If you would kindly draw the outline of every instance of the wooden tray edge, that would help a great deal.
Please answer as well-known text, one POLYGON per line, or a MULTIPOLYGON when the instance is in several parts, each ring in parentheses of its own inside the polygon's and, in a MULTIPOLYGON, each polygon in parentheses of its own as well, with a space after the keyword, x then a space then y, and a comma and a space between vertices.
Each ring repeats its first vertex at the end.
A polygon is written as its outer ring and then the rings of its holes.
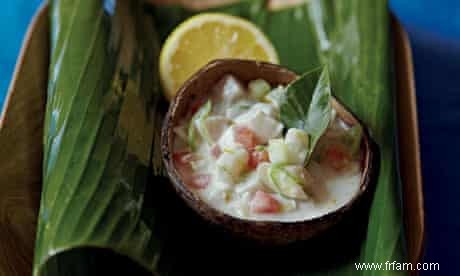
MULTIPOLYGON (((398 116, 398 121, 400 169, 404 196, 404 213, 406 225, 405 232, 407 242, 409 261, 413 263, 419 262, 422 257, 425 233, 422 178, 419 145, 418 127, 413 66, 409 40, 404 30, 398 21, 393 16, 392 25, 393 45, 395 49, 395 57, 397 96, 397 104, 398 114, 406 114, 406 116, 398 116)), ((18 142, 25 131, 19 130, 17 125, 9 122, 15 122, 18 118, 14 106, 26 104, 20 102, 21 95, 38 91, 21 91, 17 89, 19 84, 23 80, 22 73, 27 70, 27 58, 31 56, 30 52, 38 33, 43 33, 43 28, 48 28, 48 4, 44 3, 36 14, 30 24, 22 46, 8 92, 3 111, 0 118, 0 141, 3 145, 12 143, 2 139, 15 138, 10 135, 2 135, 6 132, 13 133, 18 142)), ((32 252, 28 252, 23 256, 16 258, 12 256, 5 258, 5 263, 0 261, 0 274, 11 275, 31 275, 25 271, 30 271, 32 262, 31 256, 32 252), (7 262, 15 261, 19 263, 25 263, 28 267, 13 266, 7 262)), ((0 246, 0 256, 11 255, 6 252, 4 247, 0 246)), ((46 92, 46 82, 40 95, 44 99, 46 92)), ((39 187, 27 187, 35 192, 39 187)), ((0 174, 4 167, 0 161, 0 174)), ((37 206, 36 197, 32 205, 37 206)), ((4 223, 0 219, 0 226, 4 223)), ((48 59, 48 53, 45 58, 48 59)))
POLYGON ((398 20, 393 16, 391 21, 393 38, 395 66, 396 71, 397 105, 398 114, 405 114, 405 116, 397 116, 399 149, 399 154, 400 174, 403 185, 403 195, 404 214, 407 245, 409 261, 415 265, 420 262, 423 254, 425 234, 425 227, 423 189, 421 166, 420 148, 416 96, 412 55, 409 39, 407 34, 398 20))
POLYGON ((49 25, 47 4, 44 4, 37 12, 30 23, 21 48, 2 114, 0 118, 0 187, 0 275, 31 275, 35 243, 36 227, 40 196, 42 163, 42 151, 41 142, 43 138, 43 124, 48 74, 49 25))

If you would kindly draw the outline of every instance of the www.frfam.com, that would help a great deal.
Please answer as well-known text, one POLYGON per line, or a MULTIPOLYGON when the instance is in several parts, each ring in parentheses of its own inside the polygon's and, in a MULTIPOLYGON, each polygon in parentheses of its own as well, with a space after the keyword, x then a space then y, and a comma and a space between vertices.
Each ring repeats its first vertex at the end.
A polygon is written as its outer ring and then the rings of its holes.
POLYGON ((355 263, 356 270, 381 270, 386 271, 384 270, 391 271, 410 271, 415 270, 419 271, 424 270, 426 271, 433 270, 433 271, 440 270, 440 266, 439 263, 419 263, 415 264, 409 263, 401 263, 394 261, 392 262, 388 261, 384 263, 355 263))

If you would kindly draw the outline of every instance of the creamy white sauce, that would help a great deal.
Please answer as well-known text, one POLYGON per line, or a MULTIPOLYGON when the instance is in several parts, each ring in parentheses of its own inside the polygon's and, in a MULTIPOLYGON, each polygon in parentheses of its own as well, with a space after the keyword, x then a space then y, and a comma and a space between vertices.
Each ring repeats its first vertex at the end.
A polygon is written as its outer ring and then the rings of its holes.
MULTIPOLYGON (((264 214, 252 213, 247 210, 240 210, 240 208, 245 208, 242 204, 241 199, 245 194, 243 193, 229 201, 224 200, 225 194, 221 191, 216 190, 212 185, 205 189, 196 191, 205 202, 216 209, 233 216, 252 220, 271 221, 300 221, 312 219, 333 212, 346 204, 358 191, 360 182, 361 174, 356 166, 349 171, 337 173, 327 168, 321 168, 319 171, 324 174, 322 179, 314 184, 312 199, 307 201, 297 200, 295 209, 284 212, 272 214, 264 214)), ((235 189, 248 183, 243 182, 236 184, 235 189)))
MULTIPOLYGON (((293 172, 302 171, 298 176, 304 177, 301 183, 302 190, 298 197, 294 198, 285 196, 274 190, 270 174, 265 172, 273 165, 268 162, 260 162, 257 168, 251 170, 247 165, 250 154, 242 145, 235 140, 235 129, 243 125, 255 133, 260 143, 265 146, 271 141, 281 138, 283 126, 279 119, 279 110, 276 101, 264 100, 256 100, 247 92, 248 88, 244 86, 231 76, 227 76, 215 85, 211 98, 212 108, 204 124, 207 130, 206 139, 198 135, 196 148, 193 152, 194 160, 189 164, 192 168, 189 174, 196 175, 205 175, 209 178, 206 187, 191 185, 191 190, 196 193, 208 204, 214 208, 229 215, 250 220, 279 221, 298 221, 312 219, 334 211, 343 206, 352 199, 359 189, 361 177, 361 171, 359 158, 348 160, 346 168, 338 170, 312 160, 304 172, 301 164, 292 164, 289 168, 293 167, 293 172), (262 191, 278 203, 281 209, 275 212, 260 212, 251 207, 257 191, 262 191), (212 150, 217 144, 221 153, 218 158, 211 154, 212 150)), ((183 152, 190 151, 188 133, 190 116, 175 128, 175 152, 183 152)), ((335 119, 331 128, 336 131, 345 125, 342 121, 335 119)), ((270 159, 275 159, 270 151, 270 159)), ((183 176, 185 182, 190 178, 183 176)))

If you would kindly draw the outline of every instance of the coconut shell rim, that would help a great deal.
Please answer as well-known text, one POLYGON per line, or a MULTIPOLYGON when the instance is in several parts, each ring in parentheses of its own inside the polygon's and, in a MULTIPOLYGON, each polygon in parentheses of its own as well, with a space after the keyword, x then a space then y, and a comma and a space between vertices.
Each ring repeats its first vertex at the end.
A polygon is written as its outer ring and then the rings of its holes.
MULTIPOLYGON (((199 70, 183 84, 170 105, 164 121, 161 133, 161 149, 163 161, 168 175, 176 192, 186 203, 190 207, 206 220, 216 224, 221 224, 227 229, 255 240, 273 242, 282 244, 298 240, 305 240, 322 232, 336 224, 359 203, 369 189, 376 169, 375 158, 377 147, 371 138, 367 127, 353 114, 349 111, 333 96, 332 106, 337 110, 337 114, 348 123, 361 124, 363 131, 361 146, 363 152, 361 171, 361 178, 359 190, 355 194, 348 202, 336 210, 311 219, 290 221, 254 220, 235 217, 220 211, 210 206, 195 193, 185 185, 174 165, 172 156, 173 140, 174 135, 173 131, 176 112, 183 102, 188 103, 191 99, 183 99, 191 86, 199 79, 205 77, 210 72, 219 68, 238 66, 238 67, 257 66, 269 70, 273 70, 280 74, 288 74, 295 81, 297 74, 282 66, 266 62, 236 59, 218 59, 210 62, 199 70), (320 225, 324 226, 314 233, 303 238, 295 238, 283 237, 281 242, 275 237, 260 237, 245 233, 244 228, 255 227, 262 232, 264 228, 280 229, 287 228, 306 229, 320 225), (241 227, 243 229, 237 230, 230 225, 241 227)), ((235 70, 229 70, 237 77, 235 70)), ((206 97, 210 93, 206 92, 202 94, 206 97)))

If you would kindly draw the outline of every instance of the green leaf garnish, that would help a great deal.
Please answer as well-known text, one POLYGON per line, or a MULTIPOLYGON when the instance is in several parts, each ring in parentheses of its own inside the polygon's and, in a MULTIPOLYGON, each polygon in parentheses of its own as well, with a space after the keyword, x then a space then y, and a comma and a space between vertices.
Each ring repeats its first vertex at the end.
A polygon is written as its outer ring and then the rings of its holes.
POLYGON ((286 94, 280 108, 281 121, 289 128, 295 128, 302 129, 310 135, 311 141, 307 156, 304 164, 307 165, 316 144, 327 128, 332 117, 331 94, 331 90, 329 74, 326 66, 324 69, 317 69, 304 74, 287 87, 286 94))

